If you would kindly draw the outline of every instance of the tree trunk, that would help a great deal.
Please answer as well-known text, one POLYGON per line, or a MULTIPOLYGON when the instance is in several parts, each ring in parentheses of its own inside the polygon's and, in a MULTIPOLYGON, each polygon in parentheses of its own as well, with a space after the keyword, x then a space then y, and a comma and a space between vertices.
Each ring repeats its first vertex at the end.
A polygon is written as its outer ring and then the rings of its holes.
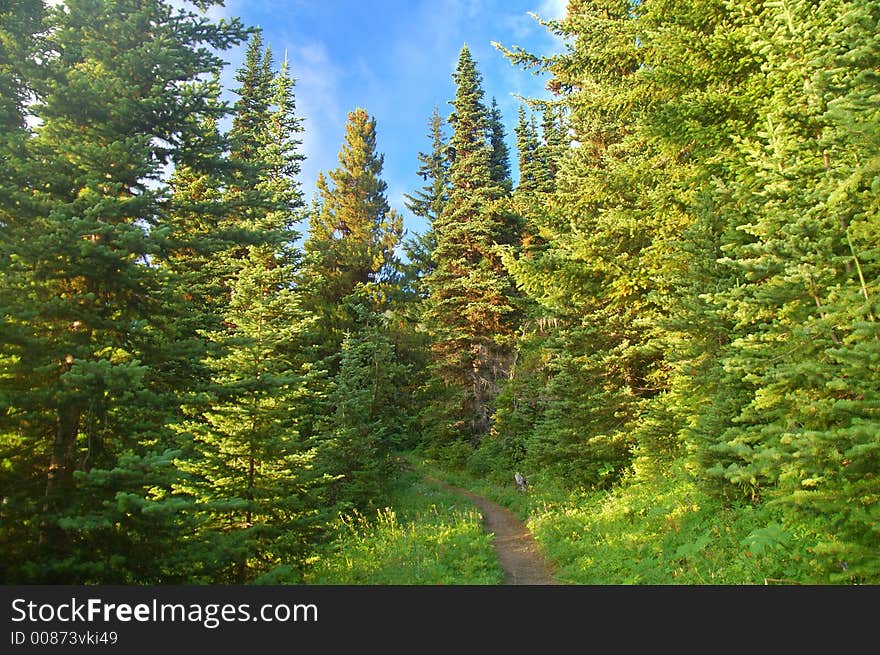
POLYGON ((76 405, 59 406, 56 422, 56 430, 48 472, 39 540, 41 544, 47 543, 52 544, 60 535, 48 515, 57 510, 66 499, 70 499, 74 488, 73 473, 76 467, 76 441, 79 430, 81 411, 76 405))

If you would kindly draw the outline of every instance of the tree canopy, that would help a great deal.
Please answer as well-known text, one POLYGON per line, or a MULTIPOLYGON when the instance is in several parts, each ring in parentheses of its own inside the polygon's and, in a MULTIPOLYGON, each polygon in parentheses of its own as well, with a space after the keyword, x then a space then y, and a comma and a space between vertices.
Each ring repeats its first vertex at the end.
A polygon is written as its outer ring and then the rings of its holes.
POLYGON ((638 557, 654 563, 698 495, 727 519, 672 550, 681 570, 722 543, 739 519, 751 526, 739 544, 775 553, 766 565, 797 582, 859 584, 880 582, 880 104, 880 3, 876 0, 695 0, 569 0, 564 18, 542 22, 566 47, 553 56, 497 45, 511 64, 548 77, 547 98, 523 98, 511 130, 466 44, 452 72, 453 98, 438 98, 412 171, 421 181, 401 202, 427 229, 410 235, 385 179, 380 124, 364 107, 349 111, 336 167, 318 175, 313 191, 301 180, 308 123, 297 110, 297 71, 275 58, 260 29, 210 18, 213 1, 68 1, 63 3, 15 2, 0 5, 0 564, 6 582, 53 584, 300 584, 350 536, 351 518, 388 511, 406 458, 418 453, 449 473, 508 487, 525 472, 517 499, 560 550, 611 538, 584 538, 597 520, 558 508, 592 494, 630 530, 650 525, 656 539, 638 557), (676 506, 668 513, 618 500, 641 489, 666 489, 676 506), (236 46, 245 50, 230 89, 223 89, 223 54, 236 46))

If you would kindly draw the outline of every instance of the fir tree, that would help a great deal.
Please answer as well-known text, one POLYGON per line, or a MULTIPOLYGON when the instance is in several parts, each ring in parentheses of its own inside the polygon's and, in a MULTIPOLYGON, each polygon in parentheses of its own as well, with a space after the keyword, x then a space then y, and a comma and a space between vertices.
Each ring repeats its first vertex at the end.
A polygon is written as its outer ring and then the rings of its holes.
POLYGON ((534 119, 527 120, 525 109, 520 106, 518 114, 518 122, 515 130, 519 173, 519 179, 516 189, 517 195, 532 194, 540 190, 540 183, 541 175, 538 155, 540 144, 534 119))
POLYGON ((540 162, 541 166, 537 177, 540 190, 551 193, 555 187, 554 183, 560 168, 564 154, 568 147, 565 104, 558 104, 546 103, 543 109, 541 125, 542 142, 536 153, 536 159, 540 162))
POLYGON ((460 394, 460 407, 453 418, 458 434, 477 438, 489 431, 493 400, 501 380, 509 373, 510 341, 516 324, 516 310, 511 301, 514 293, 510 279, 501 263, 500 244, 511 244, 516 238, 512 217, 499 202, 507 191, 493 179, 491 144, 487 140, 489 117, 483 102, 481 79, 467 46, 461 51, 454 77, 457 89, 449 122, 452 127, 451 150, 454 154, 450 168, 450 197, 434 226, 437 242, 434 254, 435 269, 427 279, 430 297, 429 319, 433 328, 437 371, 443 381, 460 394))
POLYGON ((35 222, 39 210, 31 201, 28 143, 31 133, 27 126, 28 102, 38 99, 35 93, 47 71, 37 64, 36 54, 42 50, 40 35, 45 8, 42 2, 16 2, 6 4, 0 12, 0 159, 4 163, 0 167, 0 331, 4 337, 0 341, 0 464, 4 472, 0 482, 0 493, 4 500, 0 509, 0 546, 5 554, 0 576, 7 581, 22 580, 21 563, 33 554, 33 544, 38 537, 32 527, 45 489, 45 474, 51 440, 51 417, 32 394, 33 372, 27 364, 37 353, 27 354, 31 348, 40 348, 33 341, 31 324, 27 319, 27 296, 19 296, 21 280, 16 264, 21 240, 35 222))
POLYGON ((510 156, 506 141, 506 136, 502 114, 495 98, 493 98, 488 112, 488 142, 491 148, 491 154, 490 163, 492 180, 508 193, 512 190, 512 184, 510 168, 510 156))
POLYGON ((362 288, 347 297, 344 302, 349 305, 349 313, 357 317, 357 328, 346 334, 341 345, 339 369, 327 391, 326 419, 320 422, 319 468, 333 477, 330 497, 339 511, 381 508, 396 470, 391 455, 401 444, 401 435, 405 431, 407 414, 404 390, 410 386, 407 380, 408 367, 402 363, 391 339, 392 333, 386 318, 376 313, 367 289, 362 288))
POLYGON ((878 561, 868 545, 876 536, 867 499, 876 491, 877 433, 876 394, 871 387, 870 362, 877 358, 875 247, 878 231, 861 162, 877 157, 877 142, 852 124, 867 107, 858 101, 876 85, 863 76, 877 61, 876 38, 868 24, 877 25, 877 12, 856 3, 834 2, 815 8, 812 3, 796 2, 783 5, 768 4, 750 30, 752 48, 764 59, 764 95, 757 107, 760 130, 739 142, 739 164, 733 196, 745 212, 735 225, 741 237, 725 245, 726 262, 738 275, 740 282, 713 297, 735 324, 730 343, 720 355, 725 370, 745 381, 743 396, 724 431, 714 436, 710 451, 716 460, 709 472, 742 486, 753 498, 772 499, 783 507, 786 520, 803 522, 807 516, 816 534, 816 574, 822 581, 860 581, 871 575, 878 561))
POLYGON ((239 86, 234 90, 238 97, 234 105, 234 115, 229 136, 232 143, 231 158, 246 161, 254 161, 265 145, 273 94, 272 89, 274 77, 272 54, 270 48, 264 46, 261 32, 257 31, 250 37, 246 51, 244 63, 234 77, 239 86))
MULTIPOLYGON (((160 249, 165 229, 163 170, 188 141, 195 123, 212 113, 209 84, 199 81, 220 72, 223 62, 216 53, 243 40, 244 31, 238 20, 217 25, 186 9, 174 9, 164 2, 69 2, 51 9, 46 23, 46 47, 58 55, 32 63, 41 68, 39 101, 29 109, 39 121, 26 146, 26 179, 33 190, 32 203, 5 235, 3 259, 9 263, 0 298, 4 318, 22 337, 4 345, 4 386, 20 431, 37 445, 30 466, 43 468, 45 483, 39 533, 30 538, 38 547, 45 567, 33 567, 34 579, 69 581, 119 579, 120 572, 92 557, 102 542, 125 544, 159 572, 168 550, 158 540, 140 551, 148 532, 169 535, 156 526, 166 520, 164 511, 178 503, 169 493, 179 471, 148 482, 140 467, 174 445, 166 425, 174 410, 173 399, 157 372, 167 325, 165 273, 150 262, 160 249), (110 506, 122 498, 139 497, 120 520, 85 518, 110 506), (100 470, 128 467, 123 486, 97 484, 100 470)), ((39 523, 26 515, 19 518, 31 525, 39 523)))
POLYGON ((194 454, 186 466, 194 481, 189 484, 204 509, 198 535, 207 556, 200 572, 214 582, 244 583, 279 566, 302 568, 302 559, 317 526, 321 476, 311 470, 315 454, 301 434, 300 422, 309 410, 307 376, 290 353, 292 344, 299 343, 310 319, 299 310, 294 292, 290 288, 292 276, 291 266, 274 262, 275 252, 265 247, 254 247, 236 278, 229 307, 224 314, 225 330, 208 334, 217 343, 219 355, 207 360, 213 375, 210 409, 198 412, 201 420, 181 426, 194 436, 194 454))
POLYGON ((349 113, 344 142, 339 155, 340 166, 328 173, 329 179, 320 173, 317 183, 319 210, 311 214, 309 233, 305 245, 307 261, 300 279, 308 298, 308 306, 319 315, 320 338, 316 340, 316 347, 324 356, 335 355, 342 342, 344 333, 357 319, 349 315, 342 301, 359 287, 366 286, 373 297, 377 309, 386 304, 396 282, 399 266, 395 250, 402 237, 402 217, 388 205, 386 194, 387 184, 381 177, 385 157, 376 151, 376 121, 362 108, 349 113))
MULTIPOLYGON (((546 243, 541 235, 548 222, 546 194, 554 189, 555 184, 550 167, 547 165, 545 147, 540 140, 534 114, 527 120, 525 109, 520 106, 517 126, 515 130, 519 169, 519 180, 513 194, 513 209, 522 220, 520 246, 515 254, 522 257, 533 257, 546 243)), ((515 253, 507 253, 509 258, 515 253)))
POLYGON ((407 208, 416 216, 428 222, 426 228, 413 238, 405 241, 403 245, 407 263, 403 265, 404 275, 402 282, 404 290, 411 290, 418 296, 425 295, 422 280, 435 268, 431 258, 436 245, 436 236, 433 230, 433 225, 439 218, 448 199, 449 189, 449 151, 448 140, 444 132, 444 122, 439 112, 439 108, 435 107, 430 123, 431 153, 419 153, 418 160, 421 164, 417 173, 425 182, 424 186, 413 194, 405 194, 407 208))
POLYGON ((419 152, 418 159, 420 163, 417 174, 427 183, 413 195, 405 194, 407 201, 406 206, 414 215, 424 219, 430 224, 434 223, 439 217, 448 198, 449 188, 449 165, 448 140, 444 132, 444 122, 439 112, 439 108, 435 107, 430 122, 431 151, 427 153, 419 152))
MULTIPOLYGON (((505 260, 520 287, 544 309, 534 317, 535 334, 547 333, 542 348, 543 368, 534 372, 544 379, 543 401, 526 447, 526 464, 555 478, 589 486, 612 484, 630 465, 634 433, 646 405, 665 388, 665 363, 657 336, 668 276, 678 260, 663 257, 685 218, 656 191, 665 174, 663 160, 638 127, 653 98, 640 75, 643 52, 639 45, 643 6, 606 2, 586 2, 570 8, 568 17, 556 26, 574 41, 570 51, 542 64, 555 76, 549 85, 564 97, 576 147, 568 149, 557 111, 551 103, 545 107, 542 142, 530 156, 536 180, 530 182, 546 199, 526 203, 527 194, 520 194, 519 202, 541 240, 533 247, 505 260)), ((522 141, 533 143, 537 129, 521 127, 522 141)))
POLYGON ((39 75, 36 55, 42 48, 42 22, 46 7, 41 3, 11 2, 6 5, 0 15, 0 124, 4 129, 4 136, 8 135, 7 130, 21 129, 25 127, 26 104, 33 98, 35 84, 39 75))
POLYGON ((320 529, 321 474, 313 471, 314 450, 306 444, 311 390, 315 384, 302 351, 305 332, 313 322, 293 286, 300 258, 293 245, 299 236, 294 229, 305 207, 299 189, 301 122, 295 114, 294 83, 285 60, 268 85, 268 97, 259 104, 251 97, 254 61, 271 68, 271 53, 255 54, 252 47, 239 78, 245 80, 232 129, 233 141, 243 145, 232 153, 246 163, 251 180, 240 172, 235 179, 237 198, 257 198, 258 205, 248 204, 237 218, 260 241, 239 244, 230 254, 236 263, 219 330, 206 331, 211 347, 206 363, 212 374, 208 407, 191 406, 195 419, 181 426, 181 432, 194 434, 194 452, 186 467, 204 515, 198 534, 210 554, 202 574, 210 579, 241 583, 285 569, 285 579, 294 579, 316 530, 320 529))

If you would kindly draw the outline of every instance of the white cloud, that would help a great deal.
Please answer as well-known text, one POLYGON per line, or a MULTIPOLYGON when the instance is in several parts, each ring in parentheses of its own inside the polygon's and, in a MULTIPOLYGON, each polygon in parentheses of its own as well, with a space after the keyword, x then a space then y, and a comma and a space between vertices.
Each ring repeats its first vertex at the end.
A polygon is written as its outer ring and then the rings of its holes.
MULTIPOLYGON (((235 13, 242 0, 225 0, 224 5, 215 5, 208 8, 206 15, 213 20, 218 20, 221 18, 229 18, 237 14, 235 13)), ((191 3, 186 0, 167 0, 168 4, 177 9, 186 9, 195 11, 199 11, 191 3)))
POLYGON ((244 9, 245 4, 244 0, 225 0, 224 6, 213 6, 209 8, 206 14, 212 21, 218 21, 222 18, 229 19, 240 16, 244 9))
POLYGON ((304 130, 301 152, 306 158, 302 168, 301 180, 305 195, 310 197, 319 170, 327 170, 337 165, 337 154, 340 146, 347 112, 340 106, 339 93, 341 70, 332 60, 325 45, 321 41, 286 46, 291 76, 296 80, 295 93, 297 115, 304 120, 304 130))
POLYGON ((561 19, 566 16, 568 0, 542 0, 538 8, 535 13, 540 17, 544 19, 561 19))

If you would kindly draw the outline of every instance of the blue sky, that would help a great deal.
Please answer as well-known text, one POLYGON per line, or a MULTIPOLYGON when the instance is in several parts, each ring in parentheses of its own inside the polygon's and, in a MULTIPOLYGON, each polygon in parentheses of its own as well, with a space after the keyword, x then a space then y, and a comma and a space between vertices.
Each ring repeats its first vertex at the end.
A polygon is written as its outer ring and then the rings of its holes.
MULTIPOLYGON (((386 156, 383 177, 388 184, 388 202, 403 215, 406 229, 417 232, 425 227, 407 212, 402 195, 417 190, 423 182, 416 174, 418 153, 429 149, 428 122, 436 104, 444 118, 448 116, 455 91, 452 75, 462 46, 467 43, 481 73, 487 102, 496 96, 504 118, 512 160, 516 158, 513 131, 520 102, 515 96, 546 97, 546 80, 514 66, 491 44, 494 40, 506 46, 518 45, 543 56, 563 49, 560 41, 528 13, 545 18, 561 17, 566 0, 390 0, 368 1, 346 0, 227 0, 225 8, 214 15, 239 16, 245 24, 260 27, 277 61, 289 57, 291 74, 296 80, 297 114, 304 119, 306 131, 302 151, 306 156, 301 179, 304 193, 311 198, 318 171, 336 167, 348 112, 361 106, 377 119, 378 150, 386 156)), ((228 64, 223 86, 233 88, 233 74, 242 60, 243 48, 225 53, 228 64)))

